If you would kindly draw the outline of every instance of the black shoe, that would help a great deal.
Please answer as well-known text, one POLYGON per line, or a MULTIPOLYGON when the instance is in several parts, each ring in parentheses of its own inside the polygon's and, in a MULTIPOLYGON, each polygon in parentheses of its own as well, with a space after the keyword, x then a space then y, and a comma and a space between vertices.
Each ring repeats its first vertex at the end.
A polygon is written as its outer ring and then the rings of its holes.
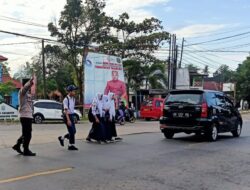
POLYGON ((79 149, 72 145, 68 147, 68 150, 72 150, 77 151, 79 149))
POLYGON ((23 155, 26 156, 36 156, 36 153, 34 153, 29 150, 28 151, 24 151, 23 155))
POLYGON ((86 140, 88 142, 92 142, 91 138, 87 137, 86 140))
POLYGON ((13 146, 12 149, 19 153, 19 154, 23 154, 23 152, 21 150, 20 145, 17 144, 13 146))
POLYGON ((59 141, 61 146, 64 146, 64 139, 63 141, 62 136, 59 136, 58 139, 59 141))
POLYGON ((109 143, 113 143, 116 142, 112 139, 108 140, 109 143))
POLYGON ((119 141, 124 140, 120 137, 116 137, 115 140, 119 141))

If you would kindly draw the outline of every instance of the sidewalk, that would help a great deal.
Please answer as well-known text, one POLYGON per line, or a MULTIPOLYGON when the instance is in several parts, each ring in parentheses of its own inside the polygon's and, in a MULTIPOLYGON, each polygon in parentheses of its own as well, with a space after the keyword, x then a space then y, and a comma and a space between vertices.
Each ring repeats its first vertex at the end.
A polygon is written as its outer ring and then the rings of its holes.
MULTIPOLYGON (((33 124, 33 135, 32 139, 31 144, 42 144, 54 142, 58 142, 57 137, 66 133, 66 128, 64 124, 60 123, 47 123, 42 125, 33 124)), ((125 135, 142 133, 155 132, 160 132, 158 121, 141 121, 139 120, 134 123, 127 123, 122 126, 117 123, 117 132, 120 137, 125 135)), ((0 123, 0 148, 5 148, 13 146, 16 140, 20 136, 21 130, 20 132, 21 128, 19 123, 9 124, 11 123, 0 123)), ((86 138, 88 134, 91 127, 91 123, 85 121, 76 125, 77 130, 76 139, 78 140, 82 140, 86 138)))

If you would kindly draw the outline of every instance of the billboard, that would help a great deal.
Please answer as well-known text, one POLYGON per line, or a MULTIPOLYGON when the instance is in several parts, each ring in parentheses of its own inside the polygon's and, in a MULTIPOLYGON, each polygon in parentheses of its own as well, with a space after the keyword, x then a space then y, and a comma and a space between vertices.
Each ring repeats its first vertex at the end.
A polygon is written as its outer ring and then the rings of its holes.
POLYGON ((190 81, 189 70, 186 68, 179 68, 181 69, 177 69, 176 74, 176 89, 189 89, 190 87, 190 81))
POLYGON ((114 93, 116 97, 116 103, 123 101, 127 106, 127 98, 126 87, 124 77, 124 73, 122 61, 120 57, 90 52, 87 56, 86 61, 82 61, 85 65, 85 107, 90 107, 93 99, 97 93, 102 93, 106 95, 110 92, 114 93))
POLYGON ((223 92, 231 92, 235 90, 235 84, 233 83, 223 83, 223 92))

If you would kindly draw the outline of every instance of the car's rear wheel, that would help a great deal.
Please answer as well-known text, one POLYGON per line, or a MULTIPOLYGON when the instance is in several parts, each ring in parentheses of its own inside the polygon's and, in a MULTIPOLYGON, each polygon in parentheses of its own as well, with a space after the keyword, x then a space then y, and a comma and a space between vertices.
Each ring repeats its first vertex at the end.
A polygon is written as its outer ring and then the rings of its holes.
POLYGON ((43 121, 43 116, 39 114, 38 114, 34 116, 34 122, 37 124, 41 124, 43 121))
POLYGON ((234 137, 240 137, 242 129, 242 126, 240 122, 237 122, 236 126, 237 126, 235 130, 232 131, 233 138, 234 137))
POLYGON ((216 141, 218 138, 218 130, 216 125, 214 123, 211 128, 206 134, 207 137, 209 141, 216 141))
POLYGON ((175 133, 171 131, 165 131, 163 132, 165 137, 168 139, 172 139, 175 133))

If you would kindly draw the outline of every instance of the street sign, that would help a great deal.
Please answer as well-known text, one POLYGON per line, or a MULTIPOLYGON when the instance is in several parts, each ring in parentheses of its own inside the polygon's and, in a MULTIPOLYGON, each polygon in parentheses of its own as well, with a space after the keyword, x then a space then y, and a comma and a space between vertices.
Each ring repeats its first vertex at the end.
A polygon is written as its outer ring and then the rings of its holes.
POLYGON ((0 120, 17 120, 19 119, 19 115, 18 110, 11 106, 5 103, 1 103, 0 106, 0 120))

